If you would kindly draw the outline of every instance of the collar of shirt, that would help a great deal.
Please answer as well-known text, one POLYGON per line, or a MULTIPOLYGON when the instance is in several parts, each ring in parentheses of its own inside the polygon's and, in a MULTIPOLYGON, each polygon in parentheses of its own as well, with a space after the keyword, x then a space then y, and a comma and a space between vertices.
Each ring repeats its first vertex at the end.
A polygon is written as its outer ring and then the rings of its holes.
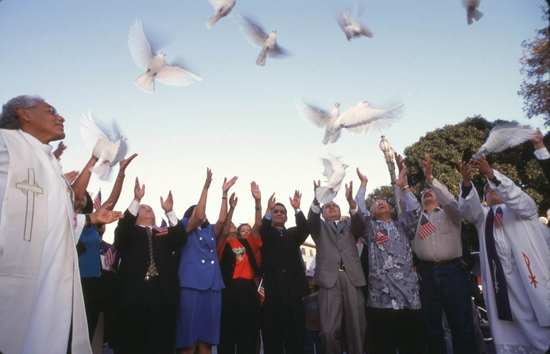
POLYGON ((434 213, 442 210, 442 208, 440 207, 436 207, 436 209, 435 207, 431 213, 429 212, 425 209, 423 209, 423 213, 429 214, 433 214, 434 213))
POLYGON ((391 218, 388 222, 385 222, 381 220, 376 220, 377 223, 380 224, 384 225, 385 228, 388 229, 392 222, 391 218))
POLYGON ((20 130, 25 138, 29 141, 30 144, 40 147, 45 153, 49 155, 52 152, 53 148, 52 146, 48 144, 44 144, 37 139, 37 138, 32 135, 20 130))
POLYGON ((143 228, 151 228, 149 229, 153 230, 153 226, 149 226, 139 225, 140 224, 136 225, 143 228))

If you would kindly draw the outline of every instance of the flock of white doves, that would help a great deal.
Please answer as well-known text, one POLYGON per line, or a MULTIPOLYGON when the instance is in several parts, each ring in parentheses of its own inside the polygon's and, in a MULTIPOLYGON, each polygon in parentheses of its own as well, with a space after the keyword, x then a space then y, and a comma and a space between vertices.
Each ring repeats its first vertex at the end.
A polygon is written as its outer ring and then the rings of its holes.
MULTIPOLYGON (((302 118, 316 126, 325 129, 323 144, 334 143, 338 140, 342 128, 355 135, 381 130, 388 127, 400 114, 402 103, 390 109, 378 109, 371 107, 367 101, 363 101, 339 115, 339 103, 335 103, 330 113, 304 103, 299 97, 295 103, 302 118)), ((203 79, 178 66, 167 65, 164 60, 166 55, 162 52, 155 55, 143 30, 141 20, 136 20, 129 30, 128 43, 132 57, 137 66, 146 71, 135 80, 136 85, 146 93, 154 93, 154 80, 169 86, 187 86, 203 79)), ((111 168, 124 158, 127 150, 125 139, 114 122, 110 128, 96 125, 90 111, 87 116, 83 115, 81 131, 85 144, 100 158, 101 164, 93 170, 103 180, 107 179, 111 168)), ((261 49, 255 65, 265 66, 267 57, 280 57, 285 55, 285 51, 276 42, 276 30, 267 35, 258 25, 241 16, 236 16, 236 20, 244 36, 252 45, 261 49)), ((516 124, 506 123, 495 126, 476 156, 502 150, 520 144, 532 137, 536 132, 528 127, 521 127, 516 124)), ((339 189, 348 165, 341 163, 335 156, 323 160, 324 174, 327 178, 327 185, 316 189, 316 197, 320 203, 326 203, 334 199, 339 189)), ((337 23, 349 41, 362 36, 373 38, 372 31, 359 20, 359 10, 354 20, 351 12, 342 12, 337 23)), ((220 20, 230 14, 236 4, 236 0, 208 0, 214 8, 215 14, 206 22, 206 27, 210 29, 220 20)), ((466 9, 468 25, 478 20, 484 15, 478 10, 481 0, 461 0, 466 9)))

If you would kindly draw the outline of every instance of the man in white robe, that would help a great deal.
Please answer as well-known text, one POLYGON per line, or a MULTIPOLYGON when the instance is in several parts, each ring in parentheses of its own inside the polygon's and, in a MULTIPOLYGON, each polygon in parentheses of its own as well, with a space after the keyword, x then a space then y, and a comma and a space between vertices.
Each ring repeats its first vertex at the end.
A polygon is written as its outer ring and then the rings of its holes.
POLYGON ((459 208, 465 218, 476 226, 480 242, 480 257, 484 298, 487 305, 490 326, 497 353, 545 353, 550 344, 550 254, 539 226, 535 202, 508 178, 491 168, 484 157, 473 161, 471 166, 487 177, 488 183, 485 187, 487 207, 482 206, 476 190, 471 182, 471 174, 473 170, 468 163, 460 163, 460 171, 463 177, 459 201, 459 208))
POLYGON ((90 215, 74 215, 72 188, 65 179, 60 166, 53 154, 49 142, 65 138, 63 124, 65 120, 55 109, 38 97, 19 96, 4 104, 0 119, 0 351, 5 354, 20 353, 91 353, 79 275, 78 260, 75 246, 84 224, 113 222, 119 218, 121 213, 102 210, 90 215))

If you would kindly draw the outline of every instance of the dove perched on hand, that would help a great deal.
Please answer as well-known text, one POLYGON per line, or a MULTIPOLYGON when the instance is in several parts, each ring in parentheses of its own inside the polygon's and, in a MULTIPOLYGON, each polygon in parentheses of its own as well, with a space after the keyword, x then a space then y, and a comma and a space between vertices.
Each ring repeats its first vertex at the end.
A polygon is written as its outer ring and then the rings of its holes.
POLYGON ((254 46, 262 49, 255 64, 261 66, 265 66, 267 56, 274 57, 278 57, 286 55, 286 52, 276 44, 276 31, 273 31, 268 35, 263 32, 260 27, 252 23, 248 20, 242 17, 241 17, 239 22, 241 30, 246 39, 254 46))
POLYGON ((215 13, 206 24, 206 28, 210 29, 222 18, 228 15, 236 4, 236 0, 209 0, 210 4, 214 7, 215 13))
POLYGON ((345 34, 349 42, 351 39, 362 36, 365 36, 369 38, 373 38, 373 34, 371 30, 365 25, 360 23, 359 14, 353 22, 352 14, 349 12, 346 13, 342 12, 340 17, 338 23, 340 27, 345 34))
POLYGON ((324 170, 323 174, 327 179, 327 185, 323 187, 316 188, 315 193, 316 198, 319 203, 325 204, 333 200, 336 196, 339 190, 345 175, 345 169, 349 166, 340 162, 337 158, 331 157, 327 159, 323 158, 324 170))
POLYGON ((476 9, 480 6, 481 0, 462 0, 463 5, 466 9, 467 13, 467 21, 468 25, 472 24, 473 20, 478 21, 483 17, 483 13, 476 9))
POLYGON ((171 66, 166 64, 164 60, 166 54, 162 53, 154 55, 150 44, 147 39, 143 30, 141 20, 136 20, 131 27, 129 32, 128 41, 129 48, 133 59, 137 66, 147 71, 135 80, 135 84, 142 90, 147 93, 154 93, 155 88, 154 81, 156 78, 162 84, 170 86, 187 86, 197 81, 202 81, 201 78, 178 66, 171 66))
POLYGON ((90 111, 86 117, 83 113, 82 126, 80 128, 82 137, 85 144, 89 149, 93 151, 93 155, 99 159, 100 164, 95 167, 93 171, 102 180, 107 180, 112 166, 116 165, 123 159, 127 152, 126 137, 122 136, 115 122, 112 122, 112 130, 102 129, 97 126, 90 111))
POLYGON ((295 103, 302 118, 320 128, 325 128, 325 133, 322 144, 333 143, 338 139, 340 132, 340 126, 334 125, 339 115, 339 109, 340 103, 335 103, 333 109, 330 114, 326 112, 311 106, 305 103, 300 98, 295 100, 295 103))
POLYGON ((523 143, 534 137, 537 133, 535 130, 528 126, 520 126, 516 123, 508 122, 500 122, 495 125, 490 132, 486 141, 472 158, 473 159, 477 159, 484 155, 486 155, 491 152, 499 152, 509 148, 514 147, 523 143))

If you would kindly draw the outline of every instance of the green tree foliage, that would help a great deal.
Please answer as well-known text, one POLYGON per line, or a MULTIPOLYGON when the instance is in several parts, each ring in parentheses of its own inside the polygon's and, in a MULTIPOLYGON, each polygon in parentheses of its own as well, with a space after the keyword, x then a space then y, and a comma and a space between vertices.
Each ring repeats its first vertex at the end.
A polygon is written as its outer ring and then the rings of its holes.
MULTIPOLYGON (((426 185, 423 170, 423 161, 425 154, 431 154, 433 175, 446 186, 453 195, 458 196, 461 176, 458 170, 458 162, 468 158, 475 153, 486 140, 489 133, 495 123, 489 122, 479 115, 454 125, 449 125, 428 133, 417 142, 406 148, 404 152, 408 173, 408 182, 414 194, 418 197, 426 185)), ((497 153, 491 153, 487 157, 492 167, 510 178, 527 193, 533 198, 539 207, 539 214, 545 214, 550 207, 550 186, 544 175, 533 154, 534 150, 532 143, 527 142, 519 146, 497 153)), ((463 235, 472 250, 478 250, 477 234, 473 226, 464 221, 463 228, 463 235)), ((391 187, 382 187, 367 196, 367 204, 380 197, 388 200, 387 194, 391 192, 391 187)), ((486 181, 484 176, 474 173, 473 182, 481 196, 482 188, 486 181)), ((550 146, 550 134, 547 134, 544 139, 546 146, 550 146)))
MULTIPOLYGON (((520 72, 526 76, 517 94, 524 98, 524 110, 529 118, 541 115, 545 122, 545 126, 550 126, 550 82, 549 78, 550 66, 550 45, 549 41, 550 33, 550 27, 546 27, 537 31, 535 38, 524 41, 522 44, 524 54, 520 61, 523 66, 520 72)), ((542 6, 543 16, 547 23, 550 21, 550 10, 548 5, 542 6)))

